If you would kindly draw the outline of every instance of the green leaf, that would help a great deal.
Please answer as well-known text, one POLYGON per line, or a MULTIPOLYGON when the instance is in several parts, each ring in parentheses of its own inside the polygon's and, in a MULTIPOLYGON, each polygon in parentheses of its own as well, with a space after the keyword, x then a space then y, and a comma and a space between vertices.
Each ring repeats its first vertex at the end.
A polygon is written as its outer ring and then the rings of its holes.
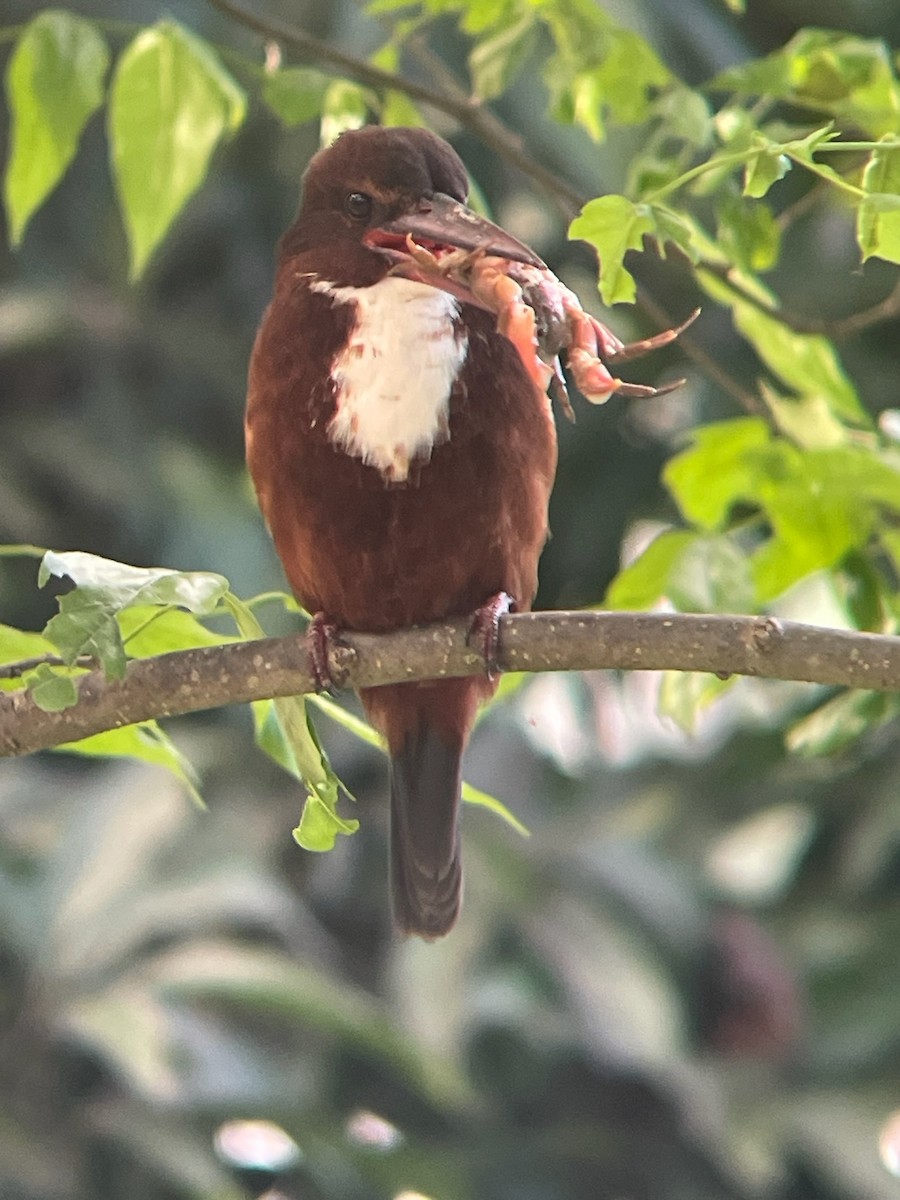
POLYGON ((324 73, 311 68, 284 68, 267 75, 263 87, 263 99, 285 127, 292 128, 318 118, 321 114, 326 93, 332 79, 324 73))
POLYGON ((804 109, 828 113, 836 117, 844 128, 855 127, 873 138, 896 133, 900 111, 900 88, 892 65, 890 49, 882 40, 860 38, 840 31, 813 28, 799 31, 783 48, 766 57, 722 72, 708 85, 714 90, 792 101, 804 109))
POLYGON ((668 530, 657 536, 637 559, 621 570, 612 581, 603 601, 603 608, 630 611, 650 609, 668 595, 669 582, 683 556, 699 535, 693 531, 679 530, 668 530))
POLYGON ((31 216, 57 184, 74 157, 84 126, 103 101, 103 87, 109 61, 107 45, 93 23, 61 10, 47 10, 31 21, 20 35, 7 67, 6 87, 11 117, 11 148, 5 176, 5 198, 11 244, 18 245, 31 216))
POLYGON ((190 763, 156 722, 151 720, 100 733, 74 742, 70 742, 54 747, 56 751, 71 753, 92 757, 124 757, 133 758, 165 768, 179 780, 199 807, 205 807, 199 791, 196 773, 190 763))
POLYGON ((823 493, 821 482, 812 476, 799 474, 793 478, 773 484, 764 490, 763 503, 774 533, 752 556, 752 569, 758 603, 765 604, 776 598, 807 576, 817 571, 835 566, 847 553, 868 543, 874 526, 874 512, 871 506, 859 504, 858 499, 843 492, 823 493))
POLYGON ((856 237, 862 253, 863 262, 874 256, 895 263, 900 263, 900 196, 873 192, 862 200, 857 211, 856 237))
POLYGON ((93 588, 103 593, 110 603, 120 609, 133 605, 178 605, 198 615, 211 613, 218 605, 228 588, 228 582, 223 576, 209 572, 182 572, 169 568, 141 568, 80 551, 66 552, 46 551, 41 564, 38 579, 39 586, 44 586, 51 576, 70 579, 80 588, 93 588))
POLYGON ((665 89, 654 105, 654 112, 665 122, 667 135, 681 139, 696 148, 703 148, 710 144, 713 134, 713 122, 709 103, 700 92, 675 83, 665 89))
POLYGON ((671 459, 664 469, 663 479, 687 519, 705 529, 717 529, 723 526, 735 504, 756 495, 760 467, 755 455, 749 452, 770 446, 772 435, 766 423, 758 418, 740 418, 701 427, 692 434, 692 446, 671 459))
POLYGON ((213 152, 225 134, 234 132, 243 122, 247 104, 243 93, 207 44, 172 21, 163 21, 141 32, 122 54, 115 72, 109 102, 109 130, 113 171, 128 234, 132 279, 138 278, 176 216, 205 179, 213 152))
POLYGON ((469 55, 469 67, 474 97, 479 100, 491 99, 505 92, 522 68, 536 46, 538 30, 535 12, 526 10, 518 19, 500 26, 496 31, 478 41, 469 55))
POLYGON ((722 678, 707 673, 678 671, 665 671, 662 676, 657 709, 659 716, 670 719, 688 736, 694 733, 699 715, 735 683, 737 677, 722 678))
POLYGON ((320 130, 320 143, 323 147, 329 145, 342 133, 348 130, 360 128, 365 124, 369 110, 377 107, 377 103, 364 88, 348 80, 339 79, 331 81, 323 97, 320 130))
MULTIPOLYGON (((308 794, 298 826, 293 832, 295 840, 305 849, 315 851, 331 851, 339 834, 352 834, 358 829, 359 821, 343 819, 336 810, 341 791, 352 799, 334 772, 310 720, 304 696, 294 696, 254 702, 252 708, 257 745, 291 775, 303 783, 308 794)), ((223 598, 243 637, 250 639, 264 637, 264 631, 249 607, 229 591, 223 598)))
POLYGON ((873 151, 863 173, 862 185, 867 194, 861 202, 857 211, 856 235, 862 254, 863 261, 876 256, 891 262, 900 263, 900 148, 884 146, 873 151))
POLYGON ((740 268, 753 272, 764 272, 774 266, 778 261, 780 249, 780 228, 768 206, 759 202, 752 203, 741 197, 726 192, 721 195, 716 208, 718 242, 730 257, 740 268))
POLYGON ((200 623, 193 615, 179 608, 135 605, 119 611, 116 618, 129 658, 144 658, 175 651, 226 644, 235 641, 233 637, 213 632, 200 623))
POLYGON ((78 699, 77 685, 71 675, 61 673, 49 664, 43 663, 25 676, 25 681, 34 702, 39 708, 48 713, 58 712, 75 705, 78 699))
POLYGON ((385 94, 382 102, 380 114, 380 123, 385 126, 426 127, 427 123, 421 111, 415 103, 401 91, 394 89, 389 89, 385 94))
POLYGON ((462 801, 486 809, 502 819, 513 829, 522 836, 527 838, 531 836, 530 831, 498 798, 463 781, 461 792, 462 801))
POLYGON ((577 125, 584 129, 595 142, 602 142, 606 135, 604 115, 604 91, 602 83, 595 69, 577 72, 569 81, 567 91, 561 94, 559 98, 561 103, 565 102, 565 109, 558 110, 560 115, 554 112, 556 119, 577 125))
POLYGON ((699 282, 712 297, 731 309, 735 325, 752 343, 760 357, 778 378, 800 395, 821 395, 830 409, 839 418, 857 426, 870 427, 871 419, 863 407, 851 382, 845 373, 833 345, 823 336, 802 334, 791 329, 776 317, 764 312, 710 273, 700 270, 697 274, 699 282))
POLYGON ((773 417, 779 430, 804 449, 819 449, 845 444, 851 431, 834 414, 821 394, 798 397, 783 395, 760 380, 760 388, 765 400, 766 407, 773 417))
POLYGON ((671 571, 666 595, 679 612, 743 612, 753 610, 755 603, 755 590, 750 564, 745 548, 737 543, 735 539, 724 534, 697 536, 685 550, 671 571))
POLYGON ((699 261, 703 254, 707 239, 695 221, 687 214, 675 211, 663 205, 653 203, 650 207, 654 224, 654 238, 660 245, 663 254, 666 240, 672 242, 680 248, 693 263, 699 261))
POLYGON ((781 150, 779 146, 774 149, 761 149, 746 163, 744 174, 743 195, 757 199, 766 195, 773 184, 783 178, 791 168, 791 161, 781 150))
MULTIPOLYGON (((23 629, 14 629, 12 625, 0 625, 0 664, 5 665, 30 659, 38 659, 47 654, 56 655, 56 646, 40 634, 33 634, 23 629)), ((0 679, 0 691, 16 691, 23 687, 23 680, 19 678, 0 679)))
POLYGON ((656 90, 668 84, 673 77, 647 40, 630 30, 617 28, 609 38, 608 49, 596 71, 597 83, 613 118, 622 125, 637 124, 647 119, 651 111, 651 102, 656 90))
POLYGON ((861 736, 895 717, 900 709, 900 698, 895 694, 859 691, 847 691, 824 703, 792 726, 786 734, 785 745, 790 752, 808 757, 835 754, 858 741, 861 736))
POLYGON ((177 606, 198 614, 212 613, 227 591, 227 581, 222 576, 203 572, 179 572, 164 568, 138 568, 82 552, 59 553, 48 551, 43 558, 39 573, 39 584, 43 587, 51 576, 72 578, 77 588, 60 597, 60 613, 51 619, 44 631, 67 663, 72 664, 83 654, 96 658, 110 677, 121 678, 125 673, 126 655, 117 618, 121 610, 133 606, 177 606))
POLYGON ((644 234, 653 232, 653 222, 649 208, 644 205, 638 205, 622 195, 608 195, 589 201, 569 227, 568 237, 582 239, 595 247, 600 257, 600 292, 605 304, 610 305, 619 302, 633 302, 636 294, 635 281, 624 265, 624 255, 628 250, 641 249, 644 234))

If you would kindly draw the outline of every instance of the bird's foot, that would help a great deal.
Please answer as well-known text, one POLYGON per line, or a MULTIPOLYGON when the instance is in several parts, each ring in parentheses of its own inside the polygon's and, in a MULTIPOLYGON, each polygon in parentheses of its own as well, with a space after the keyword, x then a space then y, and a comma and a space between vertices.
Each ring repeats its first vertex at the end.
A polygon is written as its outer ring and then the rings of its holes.
POLYGON ((329 649, 338 641, 338 626, 320 611, 312 617, 306 632, 306 643, 311 672, 317 692, 333 691, 337 690, 329 662, 329 649))
POLYGON ((500 629, 499 623, 502 616, 514 610, 516 602, 508 593, 501 591, 491 597, 477 609, 473 617, 468 636, 468 644, 477 646, 483 657, 488 678, 492 680, 500 673, 499 655, 500 629))

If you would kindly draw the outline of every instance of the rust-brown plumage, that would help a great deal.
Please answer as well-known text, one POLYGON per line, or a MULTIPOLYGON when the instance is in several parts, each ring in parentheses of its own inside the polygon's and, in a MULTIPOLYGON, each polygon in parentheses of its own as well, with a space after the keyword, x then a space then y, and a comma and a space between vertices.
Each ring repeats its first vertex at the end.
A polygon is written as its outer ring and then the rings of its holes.
MULTIPOLYGON (((498 593, 507 592, 520 610, 529 608, 535 591, 537 563, 547 532, 547 505, 556 463, 555 433, 547 399, 535 388, 511 342, 496 332, 492 315, 462 302, 450 332, 468 345, 431 446, 419 450, 399 479, 335 441, 333 424, 341 396, 332 371, 356 324, 357 304, 335 298, 335 289, 372 288, 387 276, 398 256, 396 230, 429 208, 434 196, 464 200, 467 176, 450 146, 424 130, 370 128, 346 134, 310 163, 298 219, 282 240, 274 295, 258 334, 251 361, 247 418, 247 455, 259 500, 292 589, 305 607, 343 628, 380 632, 475 611, 498 593), (348 196, 370 197, 372 211, 363 219, 347 210, 364 207, 348 196)), ((478 702, 491 694, 494 684, 486 677, 370 688, 361 693, 367 715, 387 739, 392 765, 392 877, 395 920, 402 930, 431 938, 447 932, 459 912, 461 876, 457 827, 461 758, 478 702)), ((446 243, 458 244, 474 226, 466 219, 462 235, 447 227, 446 243)), ((502 237, 501 231, 479 224, 477 237, 502 237)))

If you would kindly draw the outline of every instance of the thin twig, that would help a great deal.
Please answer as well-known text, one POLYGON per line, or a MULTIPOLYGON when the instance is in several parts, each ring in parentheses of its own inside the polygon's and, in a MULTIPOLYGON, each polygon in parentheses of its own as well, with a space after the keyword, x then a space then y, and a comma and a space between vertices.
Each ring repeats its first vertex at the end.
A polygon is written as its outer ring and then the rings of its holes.
MULTIPOLYGON (((520 137, 487 108, 467 95, 447 71, 433 72, 443 86, 432 87, 409 80, 404 76, 375 67, 365 59, 340 51, 300 29, 269 18, 262 18, 229 0, 207 0, 212 7, 264 38, 285 44, 303 58, 338 68, 359 82, 374 88, 389 88, 451 116, 535 184, 558 205, 565 219, 571 219, 584 205, 587 198, 557 173, 535 161, 527 152, 520 137)), ((760 400, 745 389, 704 351, 689 335, 679 343, 701 369, 739 403, 751 411, 760 411, 760 400)), ((643 293, 638 306, 657 320, 661 310, 643 293)))
POLYGON ((271 18, 261 18, 228 0, 208 0, 211 6, 240 24, 266 38, 288 46, 304 59, 338 68, 359 82, 372 88, 399 90, 412 99, 452 116, 554 198, 566 200, 572 216, 583 202, 577 191, 551 171, 532 159, 517 136, 487 109, 460 89, 435 88, 378 67, 364 59, 337 49, 294 26, 289 26, 271 18))
MULTIPOLYGON (((721 675, 736 674, 885 691, 900 691, 900 637, 841 631, 753 616, 577 612, 513 614, 502 618, 498 659, 502 670, 532 672, 600 669, 701 671, 721 675)), ((193 649, 130 662, 124 680, 108 680, 97 670, 78 679, 78 704, 54 714, 41 710, 26 691, 0 694, 0 757, 27 754, 132 723, 252 700, 313 691, 314 681, 304 639, 296 636, 193 649)), ((463 619, 381 635, 345 632, 329 650, 330 674, 339 686, 359 688, 391 683, 474 675, 484 670, 483 658, 469 646, 470 620, 463 619)))

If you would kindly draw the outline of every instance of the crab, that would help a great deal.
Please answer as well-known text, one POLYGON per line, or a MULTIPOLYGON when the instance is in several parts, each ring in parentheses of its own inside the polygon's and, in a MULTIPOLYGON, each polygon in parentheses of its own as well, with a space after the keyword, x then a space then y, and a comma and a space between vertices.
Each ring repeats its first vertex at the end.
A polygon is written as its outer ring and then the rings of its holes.
POLYGON ((394 270, 443 287, 497 315, 497 329, 513 343, 532 381, 542 394, 549 389, 570 421, 574 419, 559 356, 564 353, 569 372, 580 393, 591 403, 602 404, 614 394, 632 398, 646 398, 667 394, 686 382, 681 378, 658 388, 624 381, 612 373, 610 368, 672 343, 700 315, 698 308, 680 325, 643 340, 624 344, 606 325, 583 309, 576 295, 545 266, 535 266, 488 254, 483 250, 430 250, 407 235, 405 248, 410 258, 394 270))

